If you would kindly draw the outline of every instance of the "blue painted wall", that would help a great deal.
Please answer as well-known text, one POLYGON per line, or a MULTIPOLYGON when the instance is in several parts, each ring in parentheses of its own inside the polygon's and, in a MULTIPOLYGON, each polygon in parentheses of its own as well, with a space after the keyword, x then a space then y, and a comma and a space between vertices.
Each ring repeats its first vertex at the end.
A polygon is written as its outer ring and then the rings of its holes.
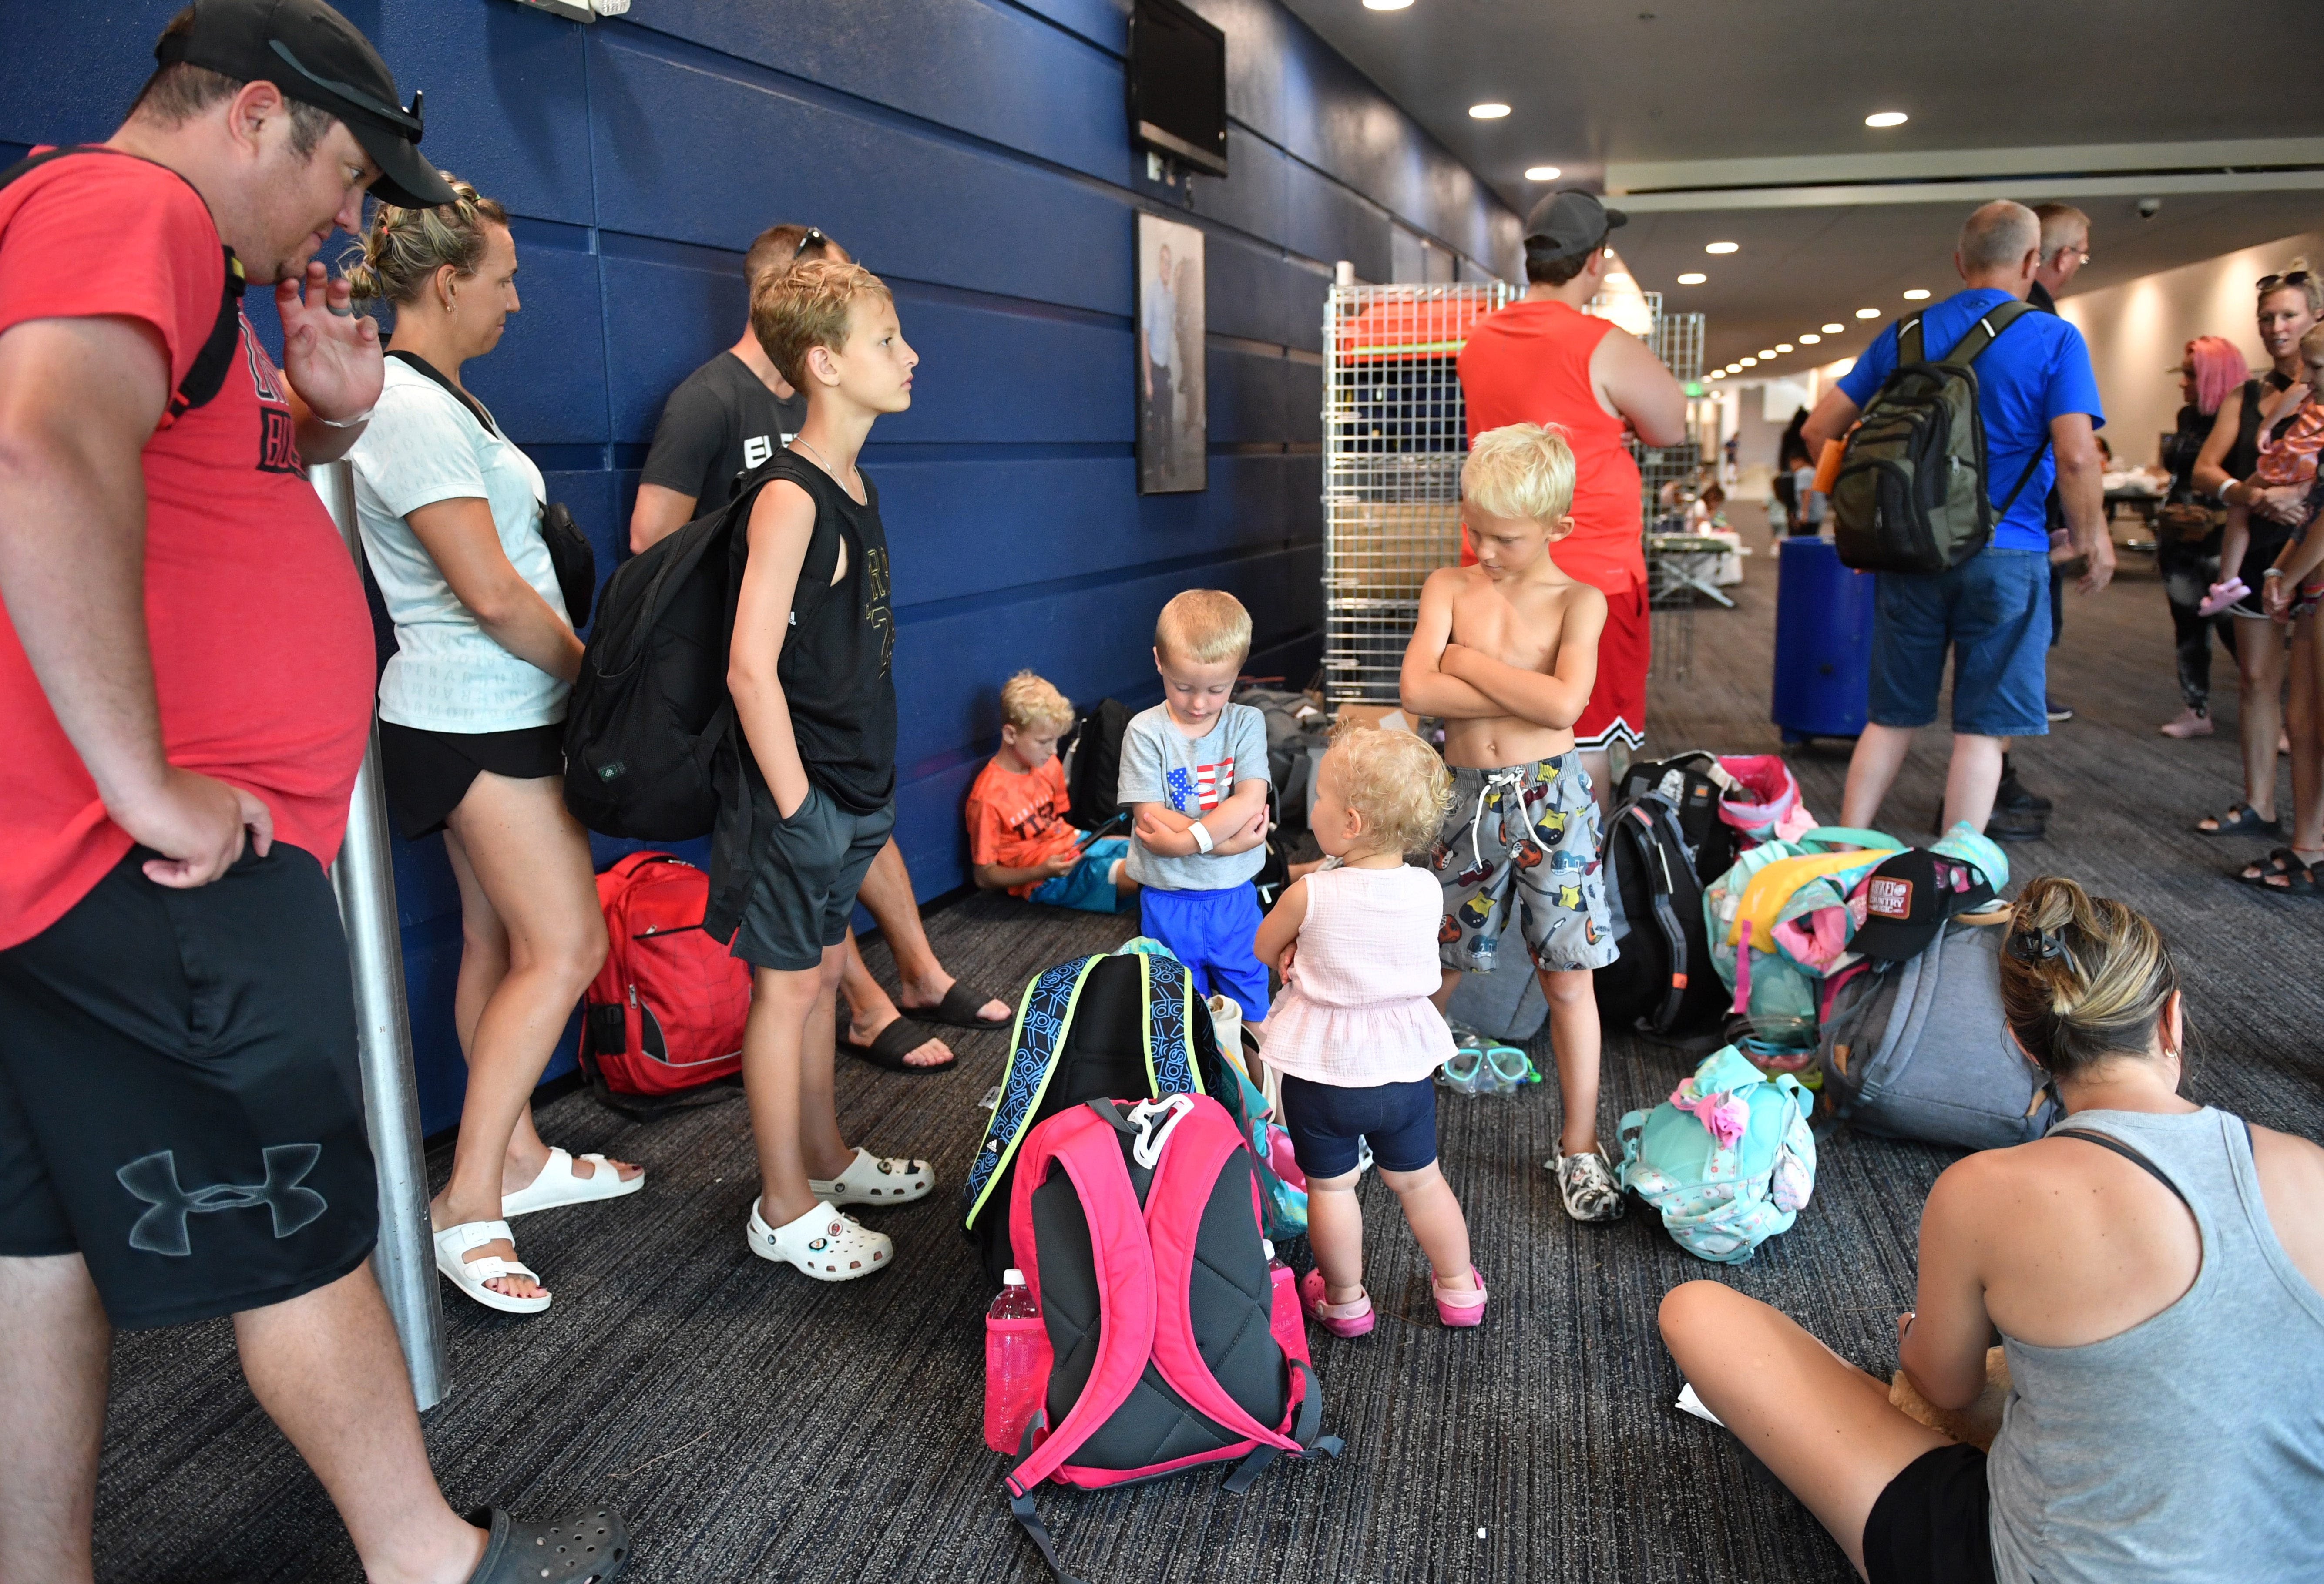
MULTIPOLYGON (((497 353, 466 374, 594 538, 605 570, 622 554, 636 474, 668 390, 742 327, 742 248, 777 220, 820 224, 894 287, 906 334, 923 355, 911 411, 882 421, 862 459, 879 481, 894 556, 901 732, 899 838, 924 898, 966 882, 960 808, 968 783, 998 741, 997 686, 1018 667, 1034 666, 1079 700, 1159 698, 1147 649, 1159 603, 1191 585, 1231 589, 1255 615, 1253 671, 1307 679, 1321 653, 1320 326, 1331 261, 1351 259, 1362 279, 1392 280, 1426 238, 1442 274, 1514 273, 1517 217, 1276 0, 1193 0, 1229 37, 1231 177, 1174 189, 1150 181, 1124 130, 1125 0, 637 0, 634 17, 582 27, 498 0, 340 0, 383 51, 404 90, 427 90, 427 153, 509 207, 522 262, 523 307, 497 353), (1139 498, 1134 480, 1132 216, 1144 208, 1191 221, 1207 233, 1210 489, 1202 494, 1139 498)), ((101 0, 65 7, 4 0, 0 141, 16 145, 107 136, 150 66, 146 50, 177 0, 101 0)), ((428 1127, 456 1120, 462 1082, 449 1008, 459 945, 457 900, 438 843, 400 850, 398 888, 428 1127)))

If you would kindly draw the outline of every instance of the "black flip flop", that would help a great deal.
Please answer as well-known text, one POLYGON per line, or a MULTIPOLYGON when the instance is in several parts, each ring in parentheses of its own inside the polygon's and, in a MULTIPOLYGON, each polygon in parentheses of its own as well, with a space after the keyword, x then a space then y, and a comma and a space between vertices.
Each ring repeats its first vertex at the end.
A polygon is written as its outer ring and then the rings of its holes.
POLYGON ((2239 882, 2256 887, 2264 887, 2270 875, 2287 875, 2291 866, 2298 862, 2295 853, 2290 848, 2279 847, 2273 850, 2264 857, 2246 864, 2231 877, 2239 882))
POLYGON ((908 1017, 973 1031, 1004 1029, 1010 1025, 1007 1014, 998 1020, 988 1020, 976 1016, 982 1005, 998 1000, 1006 1007, 1004 999, 955 981, 936 1007, 900 1008, 908 1017))
POLYGON ((899 1016, 884 1027, 869 1045, 842 1039, 839 1047, 855 1057, 882 1070, 922 1076, 949 1070, 958 1063, 957 1054, 944 1063, 923 1065, 909 1064, 904 1059, 908 1054, 927 1041, 928 1035, 905 1016, 899 1016))
POLYGON ((2237 803, 2230 806, 2225 819, 2215 819, 2216 828, 2206 830, 2200 824, 2193 827, 2195 833, 2210 836, 2246 833, 2271 835, 2281 834, 2280 820, 2261 818, 2247 804, 2237 803))
POLYGON ((488 1532, 487 1546, 466 1584, 610 1584, 625 1572, 632 1554, 629 1538, 622 1515, 610 1509, 596 1509, 551 1524, 517 1519, 497 1507, 471 1512, 467 1521, 488 1532))

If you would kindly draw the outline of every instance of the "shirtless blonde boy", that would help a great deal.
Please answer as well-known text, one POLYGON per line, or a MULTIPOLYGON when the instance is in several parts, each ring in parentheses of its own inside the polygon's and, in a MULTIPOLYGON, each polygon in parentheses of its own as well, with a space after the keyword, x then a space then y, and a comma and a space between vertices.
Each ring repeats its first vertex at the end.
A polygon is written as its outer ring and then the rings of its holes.
POLYGON ((1600 591, 1560 571, 1549 547, 1572 531, 1573 456, 1558 428, 1517 423, 1479 435, 1462 468, 1463 518, 1478 564, 1436 570, 1427 580, 1399 679, 1404 710, 1444 721, 1444 759, 1454 773, 1454 799, 1430 860, 1443 890, 1441 1008, 1463 972, 1489 971, 1503 932, 1519 927, 1547 999, 1564 1120, 1556 1160, 1551 1162, 1567 1213, 1580 1221, 1613 1220, 1624 1205, 1596 1128, 1600 1039, 1591 972, 1617 957, 1600 863, 1600 819, 1572 732, 1591 693, 1608 603, 1600 591))

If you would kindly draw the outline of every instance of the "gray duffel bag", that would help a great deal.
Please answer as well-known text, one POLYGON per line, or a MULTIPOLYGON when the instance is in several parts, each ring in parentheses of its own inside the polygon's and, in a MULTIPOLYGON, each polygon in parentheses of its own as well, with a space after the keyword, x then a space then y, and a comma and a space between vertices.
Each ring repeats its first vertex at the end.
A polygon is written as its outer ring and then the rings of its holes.
POLYGON ((1865 1132, 1973 1149, 2009 1147, 2040 1137, 2063 1115, 2054 1094, 2013 1042, 2002 1016, 1997 964, 2006 927, 1950 923, 1914 958, 1855 976, 1840 985, 1820 1027, 1818 1058, 1823 1075, 1822 1095, 1834 1115, 1865 1132))

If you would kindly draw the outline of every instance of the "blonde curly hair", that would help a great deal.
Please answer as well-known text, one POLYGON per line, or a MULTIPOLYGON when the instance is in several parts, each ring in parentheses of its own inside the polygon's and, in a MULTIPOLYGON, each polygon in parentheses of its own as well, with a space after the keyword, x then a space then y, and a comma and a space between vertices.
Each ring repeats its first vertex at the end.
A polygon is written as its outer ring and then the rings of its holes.
POLYGON ((1343 718, 1333 730, 1324 762, 1332 769, 1344 802, 1360 816, 1365 833, 1378 844, 1375 851, 1411 853, 1427 851, 1437 838, 1452 795, 1452 778, 1438 753, 1426 741, 1409 732, 1386 732, 1370 723, 1343 718))
POLYGON ((1058 688, 1028 668, 1015 673, 1001 688, 1000 697, 1003 723, 1020 731, 1050 726, 1060 732, 1069 729, 1076 717, 1071 702, 1058 688))
POLYGON ((749 313, 753 334, 771 363, 795 390, 807 390, 806 358, 812 348, 820 345, 836 354, 846 347, 851 304, 859 294, 892 301, 892 292, 880 278, 858 264, 830 257, 809 260, 785 271, 767 270, 753 281, 749 313))
POLYGON ((447 171, 438 171, 456 195, 454 203, 436 207, 406 209, 380 200, 362 235, 345 255, 345 276, 356 302, 384 300, 401 308, 417 301, 438 270, 451 265, 461 277, 472 275, 482 263, 490 243, 487 226, 507 226, 505 207, 447 171))

